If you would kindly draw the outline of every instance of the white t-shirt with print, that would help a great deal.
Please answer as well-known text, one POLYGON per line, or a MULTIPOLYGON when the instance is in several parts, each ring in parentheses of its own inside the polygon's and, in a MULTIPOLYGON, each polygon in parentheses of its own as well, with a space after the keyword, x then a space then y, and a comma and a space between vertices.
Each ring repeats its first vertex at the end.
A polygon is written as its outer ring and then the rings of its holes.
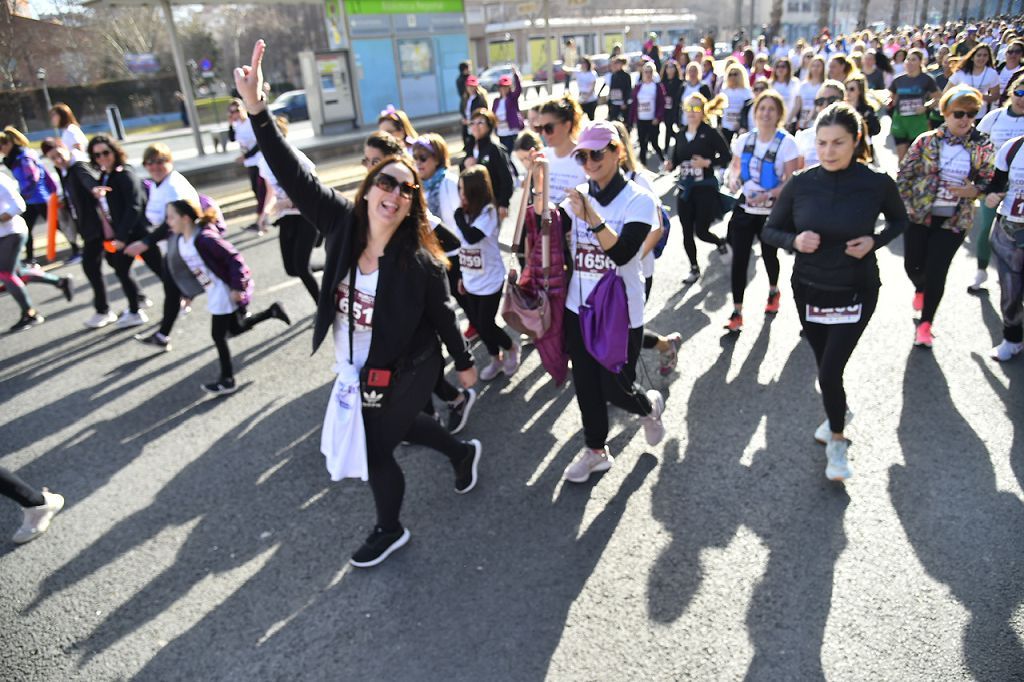
POLYGON ((146 217, 149 224, 153 226, 160 226, 166 219, 166 208, 169 203, 182 199, 187 200, 199 207, 200 203, 197 191, 182 174, 173 169, 159 184, 154 182, 150 187, 145 210, 146 217))
POLYGON ((581 71, 575 75, 575 77, 580 95, 578 100, 582 103, 590 103, 598 100, 596 89, 597 81, 598 77, 595 71, 581 71))
MULTIPOLYGON (((235 140, 239 145, 243 153, 257 146, 257 140, 252 125, 252 119, 248 117, 239 123, 232 124, 235 135, 235 140)), ((243 159, 243 167, 256 167, 263 153, 258 152, 251 157, 243 159)))
POLYGON ((79 149, 84 152, 87 149, 88 143, 87 137, 79 126, 75 124, 71 124, 61 132, 61 139, 63 143, 68 150, 79 149))
POLYGON ((939 153, 940 179, 937 191, 932 206, 932 214, 942 216, 952 216, 960 199, 955 196, 948 189, 952 187, 960 187, 966 184, 971 166, 970 152, 962 145, 953 145, 943 142, 939 153))
POLYGON ((815 100, 821 84, 808 81, 801 84, 797 91, 796 97, 799 97, 801 104, 800 113, 796 121, 798 129, 804 129, 810 127, 813 121, 815 113, 815 100))
MULTIPOLYGON (((275 220, 286 215, 299 215, 300 211, 293 206, 290 199, 280 185, 266 160, 260 153, 258 163, 259 173, 274 193, 277 203, 275 209, 275 220)), ((293 152, 299 161, 302 168, 315 174, 315 164, 299 149, 292 147, 293 152)))
POLYGON ((740 115, 745 102, 754 98, 751 90, 743 88, 724 88, 721 93, 726 96, 728 102, 722 120, 722 127, 727 130, 736 131, 740 129, 741 125, 740 115))
POLYGON ((507 107, 504 102, 499 102, 494 111, 497 121, 496 134, 500 137, 505 137, 510 136, 516 133, 516 131, 511 129, 508 124, 507 117, 507 107))
MULTIPOLYGON (((967 85, 980 91, 982 95, 986 95, 989 90, 995 86, 999 85, 1000 81, 998 73, 992 67, 986 67, 984 71, 980 74, 976 75, 962 71, 957 71, 953 73, 949 80, 952 85, 967 85)), ((986 102, 980 109, 976 119, 979 120, 988 112, 988 105, 986 102)))
MULTIPOLYGON (((571 204, 567 199, 561 205, 571 219, 570 233, 573 270, 567 293, 566 309, 578 314, 581 304, 585 302, 601 278, 610 270, 617 270, 625 285, 628 307, 630 329, 643 326, 645 280, 642 273, 640 249, 625 265, 617 266, 605 253, 598 241, 598 236, 590 232, 588 224, 573 213, 571 204)), ((624 225, 635 222, 649 224, 656 212, 656 200, 634 182, 627 182, 625 186, 607 206, 595 205, 596 209, 602 217, 607 227, 620 234, 624 225)), ((585 192, 588 201, 595 201, 585 192)))
POLYGON ((816 130, 812 127, 806 129, 800 130, 796 133, 795 138, 799 153, 804 160, 804 167, 809 167, 819 163, 816 148, 816 130))
MULTIPOLYGON (((653 230, 660 226, 661 215, 660 214, 660 202, 656 193, 650 177, 650 173, 644 169, 639 170, 641 171, 627 175, 631 181, 636 183, 640 188, 650 194, 655 201, 655 214, 652 220, 651 225, 653 230)), ((647 255, 642 257, 641 262, 642 273, 645 279, 649 277, 653 277, 655 269, 655 256, 653 248, 647 255)))
POLYGON ((178 241, 178 253, 191 272, 205 289, 207 300, 207 308, 212 315, 222 315, 234 313, 238 305, 231 298, 231 291, 227 283, 220 279, 208 268, 195 247, 196 232, 191 237, 186 239, 183 235, 177 235, 178 241))
POLYGON ((638 120, 646 121, 650 121, 654 120, 656 113, 656 101, 658 94, 658 85, 654 82, 641 84, 636 94, 637 114, 638 120))
POLYGON ((356 270, 354 298, 349 295, 349 275, 342 278, 335 293, 335 304, 336 314, 333 326, 336 363, 334 369, 334 373, 341 374, 345 366, 349 364, 349 304, 352 297, 352 314, 354 324, 352 350, 352 363, 355 367, 356 373, 365 365, 370 348, 376 293, 379 275, 379 269, 369 274, 363 274, 355 263, 356 270))
POLYGON ((781 94, 786 105, 787 113, 793 110, 793 101, 798 95, 802 83, 797 78, 793 78, 787 83, 776 81, 769 86, 781 94))
POLYGON ((994 110, 985 115, 977 127, 979 131, 988 134, 996 150, 1000 149, 1005 142, 1014 137, 1024 134, 1024 116, 1017 116, 1011 113, 1009 106, 994 110))
POLYGON ((559 205, 565 198, 568 191, 587 181, 583 168, 577 163, 571 154, 560 158, 553 147, 546 147, 541 151, 548 163, 549 177, 549 199, 555 205, 559 205))
MULTIPOLYGON (((734 156, 741 159, 744 147, 748 139, 752 136, 755 141, 753 153, 749 166, 750 179, 743 183, 742 189, 744 198, 767 191, 758 182, 760 175, 762 162, 775 138, 765 143, 757 138, 758 130, 752 130, 747 133, 734 139, 732 146, 732 152, 734 156)), ((774 164, 776 172, 781 178, 785 164, 799 156, 799 150, 793 136, 783 131, 783 139, 779 147, 774 164)), ((771 206, 761 207, 748 206, 745 202, 741 206, 746 213, 753 215, 770 215, 771 206)))
POLYGON ((1008 164, 1009 151, 1013 146, 1015 138, 1005 142, 1000 148, 996 156, 995 169, 1008 172, 1008 188, 1005 197, 997 208, 997 213, 1014 222, 1024 223, 1024 149, 1019 150, 1013 160, 1012 167, 1008 164))
POLYGON ((490 295, 500 291, 505 278, 506 272, 499 245, 499 235, 500 223, 496 209, 493 204, 488 204, 469 226, 480 230, 486 237, 474 244, 469 243, 458 228, 455 230, 462 243, 458 256, 463 284, 468 293, 479 296, 490 295))

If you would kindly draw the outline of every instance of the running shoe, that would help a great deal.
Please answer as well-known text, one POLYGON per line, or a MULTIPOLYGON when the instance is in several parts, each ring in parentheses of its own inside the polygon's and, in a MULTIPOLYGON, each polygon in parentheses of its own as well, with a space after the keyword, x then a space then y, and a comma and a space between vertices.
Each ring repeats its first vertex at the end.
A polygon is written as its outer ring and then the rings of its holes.
POLYGON ((147 296, 143 294, 138 299, 138 307, 141 309, 148 309, 153 307, 153 301, 147 296))
POLYGON ((463 333, 465 340, 471 342, 477 340, 479 336, 478 332, 472 324, 469 324, 466 329, 463 333))
POLYGON ((840 440, 829 440, 826 449, 826 454, 828 461, 825 472, 828 479, 834 481, 845 481, 853 476, 848 460, 848 449, 850 441, 846 439, 840 440))
POLYGON ((277 319, 288 325, 292 324, 290 318, 280 302, 273 302, 269 308, 270 313, 272 318, 277 319))
POLYGON ((455 493, 460 494, 465 494, 471 491, 477 483, 478 477, 478 466, 482 451, 482 446, 479 440, 473 439, 465 443, 467 451, 464 457, 457 463, 453 465, 455 472, 455 493))
POLYGON ((94 314, 82 323, 88 328, 97 329, 102 328, 110 324, 118 321, 118 317, 111 311, 106 312, 98 312, 94 314))
POLYGON ((8 329, 10 333, 21 331, 41 324, 46 320, 43 316, 37 312, 33 314, 23 313, 18 321, 8 329))
POLYGON ((203 390, 214 395, 226 395, 235 392, 237 388, 234 378, 221 378, 216 382, 202 385, 203 390))
POLYGON ((512 347, 508 350, 504 351, 504 357, 502 365, 502 370, 508 377, 512 377, 518 369, 520 364, 520 342, 517 334, 512 334, 512 347))
POLYGON ((73 282, 73 278, 70 274, 61 278, 58 285, 68 302, 72 302, 74 295, 73 282))
POLYGON ((496 356, 492 358, 492 359, 489 365, 479 372, 479 378, 483 381, 491 381, 504 371, 504 363, 496 356))
POLYGON ((974 281, 967 287, 968 293, 978 293, 985 290, 983 284, 988 280, 988 274, 987 270, 979 269, 976 274, 974 281))
POLYGON ((652 389, 645 392, 652 406, 652 413, 641 418, 644 427, 646 439, 649 445, 654 446, 658 445, 663 439, 666 433, 665 427, 662 421, 662 416, 665 408, 664 397, 656 390, 652 389))
POLYGON ((118 328, 124 329, 144 325, 149 321, 148 317, 144 311, 140 309, 138 312, 125 311, 121 314, 116 323, 118 328))
POLYGON ((735 310, 730 316, 728 323, 723 327, 731 333, 737 333, 741 331, 743 326, 743 318, 741 313, 735 310))
POLYGON ((14 543, 22 544, 35 539, 47 531, 54 516, 63 508, 65 501, 61 495, 49 492, 47 488, 43 488, 42 495, 45 501, 43 505, 35 507, 23 508, 23 521, 21 526, 16 532, 12 539, 14 543))
POLYGON ((700 272, 699 268, 695 266, 691 266, 690 272, 683 280, 683 284, 687 285, 691 285, 695 283, 699 280, 700 276, 700 272))
POLYGON ((717 246, 717 251, 720 257, 721 262, 726 265, 731 265, 733 255, 731 246, 726 242, 724 242, 717 246))
POLYGON ((406 544, 412 535, 405 527, 395 531, 386 531, 378 526, 367 538, 363 544, 352 556, 350 560, 351 565, 361 568, 366 568, 378 565, 384 561, 394 552, 406 544))
POLYGON ((159 349, 163 351, 170 351, 172 348, 170 340, 168 337, 164 336, 158 332, 155 332, 149 335, 134 335, 134 339, 139 342, 159 349))
POLYGON ((461 390, 462 400, 455 404, 449 404, 448 429, 451 434, 458 434, 465 426, 468 421, 468 418, 477 398, 476 391, 471 388, 461 390))
POLYGON ((1010 360, 1015 356, 1021 353, 1024 348, 1024 343, 1014 343, 1004 339, 999 345, 993 348, 990 354, 992 358, 1001 362, 1005 362, 1010 360))
POLYGON ((592 473, 602 472, 610 469, 614 462, 614 458, 608 453, 607 447, 600 451, 596 451, 585 447, 576 458, 564 471, 563 478, 567 481, 575 483, 583 483, 587 481, 592 473))
POLYGON ((669 346, 669 350, 659 352, 659 362, 660 360, 659 373, 663 376, 667 376, 674 370, 677 365, 678 357, 678 351, 681 345, 681 334, 678 332, 673 332, 664 338, 669 346))
MULTIPOLYGON (((831 439, 832 433, 830 422, 827 417, 816 430, 814 434, 815 441, 822 445, 827 445, 828 441, 831 439)), ((853 420, 853 412, 847 409, 845 421, 847 425, 853 420)))
POLYGON ((914 345, 920 347, 932 348, 933 342, 932 326, 930 322, 921 322, 917 327, 914 345))
POLYGON ((775 314, 779 312, 780 306, 781 292, 777 290, 769 294, 768 300, 765 309, 765 314, 775 314))
POLYGON ((915 292, 912 302, 912 306, 913 310, 919 312, 923 309, 924 301, 924 292, 915 292))

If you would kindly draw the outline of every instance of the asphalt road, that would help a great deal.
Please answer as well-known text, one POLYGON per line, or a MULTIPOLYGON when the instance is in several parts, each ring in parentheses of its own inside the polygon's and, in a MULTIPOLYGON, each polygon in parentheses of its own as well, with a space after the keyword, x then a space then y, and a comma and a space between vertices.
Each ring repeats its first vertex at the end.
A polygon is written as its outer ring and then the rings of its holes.
MULTIPOLYGON (((1024 357, 1002 366, 986 358, 1000 334, 997 288, 978 298, 964 291, 975 270, 968 245, 954 261, 932 351, 912 349, 911 286, 902 271, 901 241, 880 256, 884 284, 879 308, 847 372, 855 477, 844 486, 824 480, 824 453, 811 434, 823 417, 810 350, 802 341, 788 286, 791 259, 783 256, 783 310, 773 321, 754 312, 768 292, 762 262, 755 261, 746 328, 738 338, 722 337, 729 306, 727 271, 706 244, 699 247, 705 277, 689 289, 678 284, 688 269, 677 229, 659 266, 648 314, 650 328, 685 336, 677 372, 662 380, 653 354, 644 357, 643 381, 668 392, 665 443, 650 449, 636 420, 613 409, 613 470, 582 485, 562 484, 560 474, 583 443, 572 387, 553 387, 531 351, 516 377, 485 384, 465 435, 484 441, 480 487, 465 497, 453 494, 450 468, 438 454, 411 446, 398 453, 408 481, 403 519, 412 532, 411 543, 376 570, 350 570, 346 561, 374 523, 370 490, 358 481, 330 483, 319 449, 320 427, 332 380, 330 343, 310 358, 312 303, 297 281, 285 277, 274 233, 261 238, 238 232, 240 219, 231 232, 256 275, 258 307, 280 299, 294 317, 290 329, 272 321, 231 342, 242 390, 224 399, 206 399, 198 385, 218 376, 205 305, 178 322, 171 352, 155 354, 118 329, 86 330, 80 322, 92 312, 86 283, 76 265, 78 298, 69 306, 45 287, 32 289, 47 324, 0 341, 0 464, 67 496, 67 506, 44 538, 20 547, 0 540, 0 677, 4 680, 504 680, 747 679, 766 680, 1007 680, 1024 678, 1024 357)), ((21 512, 0 503, 0 535, 14 534, 21 512)), ((137 272, 159 304, 159 286, 143 266, 137 272)), ((0 299, 6 325, 15 318, 14 302, 0 299)), ((109 276, 115 310, 122 304, 119 286, 109 276)))

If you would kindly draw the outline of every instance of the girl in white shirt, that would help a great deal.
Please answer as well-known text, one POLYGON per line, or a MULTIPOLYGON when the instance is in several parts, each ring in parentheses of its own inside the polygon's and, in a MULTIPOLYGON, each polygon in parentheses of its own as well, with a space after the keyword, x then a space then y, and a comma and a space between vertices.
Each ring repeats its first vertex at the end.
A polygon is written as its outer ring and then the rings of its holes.
POLYGON ((726 141, 730 142, 743 126, 741 118, 742 111, 747 102, 753 100, 753 94, 749 87, 746 70, 737 63, 729 67, 726 76, 726 83, 721 92, 728 99, 722 122, 722 129, 726 141))
POLYGON ((77 149, 84 152, 88 143, 87 139, 70 107, 62 102, 58 102, 49 110, 51 125, 61 133, 61 140, 69 150, 77 149))
POLYGON ((969 86, 982 93, 983 104, 975 118, 978 122, 988 113, 990 105, 998 102, 1000 95, 999 87, 1000 83, 999 75, 993 67, 994 63, 991 49, 987 44, 979 43, 959 61, 943 92, 959 86, 969 86))

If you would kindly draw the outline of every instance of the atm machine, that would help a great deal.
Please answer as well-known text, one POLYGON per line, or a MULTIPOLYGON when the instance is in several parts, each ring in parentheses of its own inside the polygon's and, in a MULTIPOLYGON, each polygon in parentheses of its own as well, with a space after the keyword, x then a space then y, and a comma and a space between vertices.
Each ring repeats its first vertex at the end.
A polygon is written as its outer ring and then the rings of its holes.
POLYGON ((357 127, 358 115, 358 100, 355 83, 351 76, 350 55, 349 50, 313 51, 300 52, 299 58, 304 87, 306 92, 310 118, 317 136, 351 130, 357 127))

